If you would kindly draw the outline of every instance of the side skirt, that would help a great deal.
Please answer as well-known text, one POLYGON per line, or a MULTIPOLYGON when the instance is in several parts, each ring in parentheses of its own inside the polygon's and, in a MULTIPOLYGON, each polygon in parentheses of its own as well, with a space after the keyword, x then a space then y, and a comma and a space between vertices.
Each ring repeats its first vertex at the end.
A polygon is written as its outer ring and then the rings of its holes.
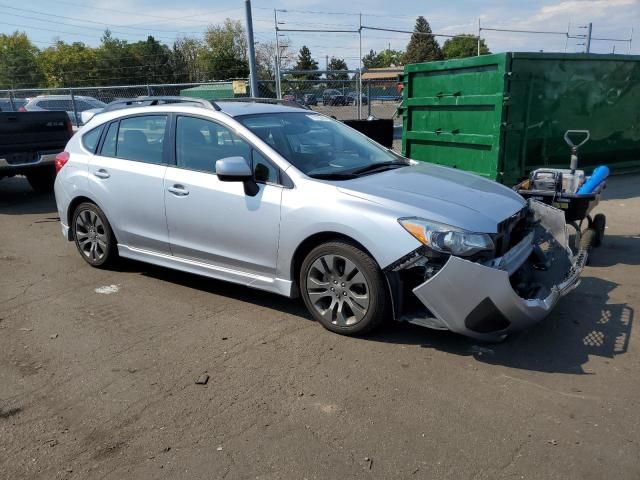
POLYGON ((289 280, 267 277, 191 260, 141 249, 133 248, 118 243, 118 249, 120 256, 131 259, 164 267, 230 282, 290 297, 292 293, 293 282, 289 280))

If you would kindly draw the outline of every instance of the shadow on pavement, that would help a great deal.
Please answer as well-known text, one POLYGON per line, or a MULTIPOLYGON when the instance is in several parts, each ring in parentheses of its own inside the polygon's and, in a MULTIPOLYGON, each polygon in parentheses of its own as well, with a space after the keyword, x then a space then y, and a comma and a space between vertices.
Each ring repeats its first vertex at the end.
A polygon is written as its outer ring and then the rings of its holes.
POLYGON ((418 345, 458 355, 473 356, 477 361, 519 369, 550 373, 585 374, 583 367, 590 355, 612 358, 627 351, 635 311, 626 304, 608 304, 609 293, 618 284, 593 277, 584 277, 580 286, 561 301, 549 318, 525 331, 509 336, 501 343, 494 344, 480 343, 468 338, 448 332, 433 331, 410 325, 391 325, 367 339, 373 341, 418 345))
POLYGON ((145 276, 199 290, 205 292, 230 298, 289 314, 301 317, 308 320, 313 321, 300 299, 292 299, 279 295, 228 282, 170 269, 132 260, 122 259, 115 268, 118 271, 139 273, 145 276))
MULTIPOLYGON (((633 322, 634 310, 626 304, 608 304, 609 294, 618 284, 594 277, 584 277, 580 286, 561 301, 549 318, 523 332, 511 335, 501 343, 493 344, 481 343, 451 332, 431 330, 413 325, 390 322, 372 334, 362 338, 362 341, 379 342, 420 346, 462 356, 472 356, 480 362, 520 369, 551 373, 584 374, 583 366, 588 360, 590 355, 612 358, 627 351, 633 322)), ((314 321, 301 301, 225 282, 127 260, 121 262, 116 270, 136 273, 216 295, 220 295, 314 321)))
POLYGON ((42 194, 34 192, 25 177, 17 176, 0 180, 0 214, 16 215, 31 214, 52 214, 53 220, 57 220, 57 209, 53 193, 42 194))
POLYGON ((623 235, 611 235, 605 234, 604 239, 600 247, 593 249, 589 256, 589 266, 594 267, 608 267, 622 264, 625 265, 640 265, 640 231, 637 236, 623 235))

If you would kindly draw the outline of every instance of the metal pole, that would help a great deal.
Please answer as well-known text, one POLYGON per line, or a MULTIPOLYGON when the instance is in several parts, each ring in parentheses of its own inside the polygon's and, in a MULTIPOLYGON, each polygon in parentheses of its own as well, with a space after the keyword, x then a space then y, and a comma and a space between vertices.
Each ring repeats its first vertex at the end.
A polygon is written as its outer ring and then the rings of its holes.
POLYGON ((632 26, 630 34, 629 45, 628 54, 631 54, 632 50, 632 45, 634 29, 632 26))
POLYGON ((16 110, 13 96, 13 92, 11 89, 9 92, 9 98, 11 109, 11 110, 15 112, 16 110))
POLYGON ((359 17, 359 31, 358 29, 359 37, 359 62, 358 85, 358 93, 359 97, 358 106, 358 119, 362 119, 362 101, 361 103, 362 95, 362 15, 360 12, 359 17))
POLYGON ((478 30, 477 49, 477 56, 480 56, 481 54, 481 20, 482 19, 478 18, 478 30))
POLYGON ((148 96, 152 96, 152 92, 149 84, 146 85, 147 90, 147 94, 148 96))
POLYGON ((251 0, 245 0, 246 20, 248 47, 249 61, 250 77, 251 97, 259 97, 257 83, 257 75, 254 38, 251 5, 251 0))
POLYGON ((570 34, 571 22, 568 22, 568 25, 566 37, 565 41, 564 52, 565 54, 567 51, 569 38, 570 34))
POLYGON ((79 121, 78 114, 76 106, 75 97, 72 89, 69 89, 72 103, 72 107, 74 115, 75 121, 75 126, 79 128, 79 121))
POLYGON ((370 79, 367 83, 367 98, 368 112, 367 117, 369 118, 371 115, 371 83, 370 79))
POLYGON ((586 40, 586 53, 589 54, 590 52, 591 41, 592 33, 592 25, 591 21, 588 25, 588 28, 586 40))
POLYGON ((275 66, 276 88, 276 97, 281 100, 282 97, 281 89, 280 60, 280 54, 279 39, 277 19, 277 11, 278 10, 274 9, 274 23, 276 42, 276 53, 275 66))

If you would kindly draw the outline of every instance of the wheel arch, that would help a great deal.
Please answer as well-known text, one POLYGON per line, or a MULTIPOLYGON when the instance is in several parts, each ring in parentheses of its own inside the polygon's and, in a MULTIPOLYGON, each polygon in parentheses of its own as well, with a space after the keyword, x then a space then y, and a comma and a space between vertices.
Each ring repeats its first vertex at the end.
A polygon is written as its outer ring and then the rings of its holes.
POLYGON ((342 233, 330 231, 315 233, 309 236, 300 243, 295 250, 292 259, 290 267, 290 273, 293 285, 292 296, 296 297, 300 295, 299 276, 301 267, 304 260, 309 253, 319 245, 333 241, 343 241, 352 245, 358 248, 371 257, 378 267, 381 268, 375 257, 364 245, 348 235, 342 233))
POLYGON ((71 200, 68 206, 67 211, 67 225, 69 225, 69 240, 74 241, 73 235, 74 236, 72 225, 73 216, 78 206, 83 203, 91 203, 97 206, 104 214, 109 222, 112 231, 117 243, 117 237, 110 220, 105 211, 99 203, 94 199, 88 196, 84 195, 78 195, 71 200))

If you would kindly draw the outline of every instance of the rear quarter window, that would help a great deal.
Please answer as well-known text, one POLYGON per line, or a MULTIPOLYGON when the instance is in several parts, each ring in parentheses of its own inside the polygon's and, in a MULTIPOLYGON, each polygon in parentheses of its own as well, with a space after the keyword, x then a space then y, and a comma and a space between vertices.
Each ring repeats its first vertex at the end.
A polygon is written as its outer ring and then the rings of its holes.
POLYGON ((95 153, 101 135, 105 125, 101 125, 93 129, 82 135, 82 144, 90 153, 95 153))

